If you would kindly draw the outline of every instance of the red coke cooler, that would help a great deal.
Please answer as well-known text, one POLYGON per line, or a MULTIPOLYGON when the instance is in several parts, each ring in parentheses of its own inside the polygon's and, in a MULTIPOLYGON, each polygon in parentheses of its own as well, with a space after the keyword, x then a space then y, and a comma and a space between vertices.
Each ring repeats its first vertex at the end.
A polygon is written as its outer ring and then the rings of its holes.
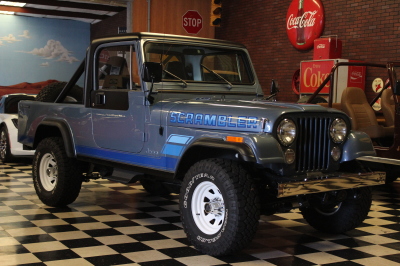
POLYGON ((340 58, 341 58, 342 52, 342 41, 337 38, 337 36, 335 37, 328 36, 326 37, 322 37, 314 40, 314 47, 313 60, 335 59, 340 58))

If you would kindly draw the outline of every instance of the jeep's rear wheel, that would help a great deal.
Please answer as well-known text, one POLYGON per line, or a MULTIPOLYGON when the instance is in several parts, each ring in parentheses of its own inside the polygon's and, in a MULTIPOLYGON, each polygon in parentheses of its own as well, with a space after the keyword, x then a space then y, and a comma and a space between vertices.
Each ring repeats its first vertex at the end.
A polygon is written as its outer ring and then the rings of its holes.
POLYGON ((49 206, 64 206, 73 202, 78 196, 81 188, 82 180, 82 172, 80 164, 76 159, 67 157, 62 139, 59 137, 51 137, 41 141, 37 147, 33 160, 33 171, 32 169, 35 191, 42 202, 49 206))
POLYGON ((259 204, 256 190, 248 172, 236 162, 228 160, 216 159, 207 159, 194 164, 189 170, 185 176, 182 185, 180 195, 180 208, 183 227, 189 240, 197 249, 206 254, 214 256, 226 255, 232 253, 241 249, 251 242, 257 229, 259 216, 259 204))
MULTIPOLYGON (((346 190, 345 198, 344 196, 342 200, 329 200, 329 194, 325 193, 312 196, 311 206, 303 208, 300 208, 302 214, 304 218, 311 226, 320 231, 330 233, 343 233, 359 226, 367 216, 371 206, 372 198, 371 190, 368 188, 358 188, 360 189, 346 190), (321 203, 327 199, 328 197, 327 203, 321 203)), ((344 192, 343 190, 336 193, 344 192)))

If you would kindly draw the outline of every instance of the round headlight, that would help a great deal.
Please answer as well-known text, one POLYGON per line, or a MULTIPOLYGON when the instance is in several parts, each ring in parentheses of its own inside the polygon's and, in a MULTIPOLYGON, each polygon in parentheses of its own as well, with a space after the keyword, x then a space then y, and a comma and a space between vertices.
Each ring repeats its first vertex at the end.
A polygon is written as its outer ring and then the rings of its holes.
POLYGON ((292 120, 288 119, 283 119, 279 124, 277 128, 277 134, 280 141, 283 145, 287 146, 291 144, 292 144, 295 139, 296 135, 296 126, 295 124, 292 120))
POLYGON ((339 143, 343 142, 346 136, 347 132, 347 126, 344 120, 340 118, 336 118, 332 123, 330 127, 330 135, 332 139, 335 143, 339 143))

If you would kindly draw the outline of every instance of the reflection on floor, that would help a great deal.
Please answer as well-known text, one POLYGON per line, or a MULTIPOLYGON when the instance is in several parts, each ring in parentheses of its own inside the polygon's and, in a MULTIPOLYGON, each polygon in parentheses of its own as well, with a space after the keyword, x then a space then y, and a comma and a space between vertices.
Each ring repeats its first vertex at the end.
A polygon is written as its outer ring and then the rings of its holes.
POLYGON ((379 188, 374 191, 374 199, 372 209, 362 226, 343 235, 330 235, 319 233, 309 226, 298 212, 285 213, 262 217, 257 235, 249 247, 242 252, 232 256, 214 257, 203 255, 190 246, 181 227, 179 215, 177 194, 166 198, 150 196, 139 184, 125 185, 104 180, 92 181, 84 184, 77 201, 66 208, 53 208, 43 205, 35 194, 31 177, 31 166, 23 163, 0 165, 0 257, 1 265, 95 265, 280 265, 400 265, 400 181, 396 181, 393 185, 379 188))

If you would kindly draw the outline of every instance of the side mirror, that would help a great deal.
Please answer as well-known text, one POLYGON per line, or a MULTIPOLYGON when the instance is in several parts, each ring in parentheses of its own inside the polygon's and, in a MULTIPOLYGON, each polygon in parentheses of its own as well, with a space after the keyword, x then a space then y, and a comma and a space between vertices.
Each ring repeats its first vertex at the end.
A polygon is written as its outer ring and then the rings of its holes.
POLYGON ((160 63, 152 62, 145 62, 143 66, 142 76, 142 80, 146 82, 154 82, 152 83, 161 82, 162 80, 162 66, 160 63))
POLYGON ((271 89, 270 94, 272 95, 277 94, 278 91, 279 93, 279 88, 278 90, 276 83, 274 79, 272 79, 271 85, 271 89))

